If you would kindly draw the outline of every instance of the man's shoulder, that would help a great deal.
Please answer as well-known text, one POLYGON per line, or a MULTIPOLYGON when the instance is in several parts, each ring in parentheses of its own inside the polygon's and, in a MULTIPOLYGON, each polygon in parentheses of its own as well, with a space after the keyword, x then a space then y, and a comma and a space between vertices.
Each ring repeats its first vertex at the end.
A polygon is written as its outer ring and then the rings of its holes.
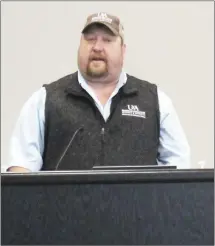
POLYGON ((165 104, 166 104, 170 105, 172 102, 171 98, 168 96, 166 92, 155 83, 151 82, 150 81, 141 79, 131 75, 127 74, 127 78, 134 83, 135 83, 136 86, 139 86, 139 88, 146 88, 146 87, 157 93, 156 94, 158 95, 159 101, 165 102, 165 104))
POLYGON ((157 92, 157 88, 158 89, 156 84, 147 80, 142 79, 135 76, 131 75, 127 73, 127 77, 128 83, 129 83, 134 87, 138 88, 138 90, 142 89, 146 89, 150 90, 155 91, 157 92))
POLYGON ((74 77, 77 76, 77 72, 74 72, 74 73, 66 75, 56 80, 49 83, 43 85, 46 89, 47 90, 51 90, 49 89, 53 90, 67 87, 71 82, 74 77))

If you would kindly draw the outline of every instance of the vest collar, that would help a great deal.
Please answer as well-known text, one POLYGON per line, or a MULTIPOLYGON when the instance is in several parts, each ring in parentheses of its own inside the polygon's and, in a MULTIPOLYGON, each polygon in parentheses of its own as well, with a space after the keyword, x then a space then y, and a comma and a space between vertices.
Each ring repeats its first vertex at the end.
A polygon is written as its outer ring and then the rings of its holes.
MULTIPOLYGON (((81 96, 86 96, 86 91, 83 89, 78 80, 78 72, 72 73, 70 79, 71 81, 69 85, 65 90, 67 94, 71 94, 81 96)), ((131 95, 136 94, 138 93, 138 89, 136 85, 137 84, 132 83, 132 79, 130 75, 127 75, 127 79, 126 83, 122 86, 120 90, 121 90, 123 94, 128 96, 131 95)))
POLYGON ((81 95, 85 94, 85 91, 79 83, 78 80, 78 72, 74 72, 76 73, 71 74, 69 86, 65 89, 65 92, 68 94, 78 95, 82 96, 81 95))
POLYGON ((131 76, 127 75, 127 83, 124 85, 123 86, 121 89, 122 89, 122 93, 127 96, 133 95, 138 93, 138 88, 136 83, 135 85, 132 81, 131 76))

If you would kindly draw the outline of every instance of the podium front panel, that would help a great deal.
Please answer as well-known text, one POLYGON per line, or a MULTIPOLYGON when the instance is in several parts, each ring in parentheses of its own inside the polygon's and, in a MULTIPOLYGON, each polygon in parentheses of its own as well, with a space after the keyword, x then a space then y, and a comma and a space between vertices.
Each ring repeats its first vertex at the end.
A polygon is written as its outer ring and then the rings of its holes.
POLYGON ((102 176, 101 172, 97 175, 92 173, 82 174, 56 174, 38 175, 31 175, 23 177, 17 176, 4 177, 2 184, 2 244, 31 245, 67 245, 138 245, 213 245, 214 241, 214 185, 212 172, 202 171, 190 172, 169 171, 157 173, 109 173, 102 176))

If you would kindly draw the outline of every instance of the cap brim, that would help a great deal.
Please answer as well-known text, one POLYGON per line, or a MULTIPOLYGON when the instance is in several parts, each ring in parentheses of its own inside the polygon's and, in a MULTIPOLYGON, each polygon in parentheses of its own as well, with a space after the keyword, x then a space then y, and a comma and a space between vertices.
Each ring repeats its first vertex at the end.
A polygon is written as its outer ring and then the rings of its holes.
POLYGON ((83 34, 90 26, 91 26, 95 24, 99 24, 98 23, 103 25, 107 27, 114 35, 118 36, 119 34, 111 25, 102 21, 94 21, 94 22, 87 24, 82 31, 83 34))

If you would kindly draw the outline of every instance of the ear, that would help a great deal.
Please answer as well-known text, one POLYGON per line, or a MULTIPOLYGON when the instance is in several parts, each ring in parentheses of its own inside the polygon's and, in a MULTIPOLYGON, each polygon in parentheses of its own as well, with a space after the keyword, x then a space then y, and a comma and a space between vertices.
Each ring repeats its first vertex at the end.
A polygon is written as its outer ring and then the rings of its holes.
POLYGON ((127 47, 126 44, 124 44, 122 45, 122 49, 123 59, 125 56, 126 51, 127 47))

